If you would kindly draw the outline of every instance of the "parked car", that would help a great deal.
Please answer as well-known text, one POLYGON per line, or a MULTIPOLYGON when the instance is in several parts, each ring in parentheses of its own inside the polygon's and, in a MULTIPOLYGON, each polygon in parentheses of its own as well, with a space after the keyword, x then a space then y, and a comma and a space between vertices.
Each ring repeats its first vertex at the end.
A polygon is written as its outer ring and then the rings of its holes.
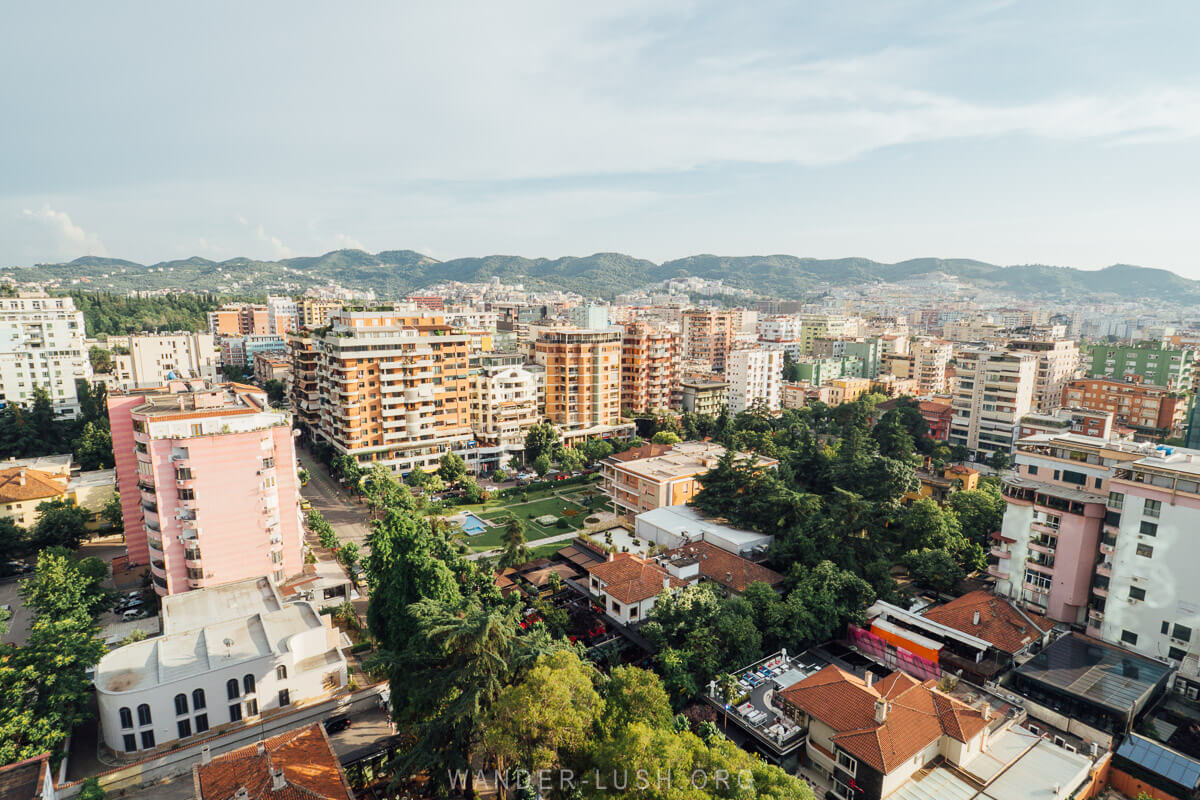
POLYGON ((339 732, 351 726, 352 723, 349 717, 345 715, 337 715, 326 719, 323 723, 324 727, 327 733, 332 734, 339 732))
POLYGON ((122 621, 130 621, 142 619, 149 616, 149 612, 143 607, 126 609, 122 614, 122 621))
POLYGON ((122 613, 131 609, 141 609, 145 607, 145 603, 141 598, 133 599, 126 598, 118 602, 114 608, 114 612, 122 613))
POLYGON ((302 499, 300 503, 301 509, 306 511, 311 510, 312 507, 310 502, 306 499, 302 499))
POLYGON ((5 563, 3 570, 6 574, 25 574, 33 571, 34 568, 26 562, 19 560, 12 560, 5 563))

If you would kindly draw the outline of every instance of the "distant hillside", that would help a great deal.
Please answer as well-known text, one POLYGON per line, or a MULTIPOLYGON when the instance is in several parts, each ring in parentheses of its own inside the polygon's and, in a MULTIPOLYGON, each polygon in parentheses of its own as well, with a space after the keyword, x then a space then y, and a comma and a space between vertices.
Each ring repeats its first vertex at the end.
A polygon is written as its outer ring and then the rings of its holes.
POLYGON ((1002 267, 974 260, 924 258, 889 264, 858 258, 821 260, 787 255, 739 256, 696 255, 659 264, 616 252, 553 259, 500 255, 439 261, 411 250, 394 250, 372 254, 357 250, 338 250, 320 256, 291 258, 276 262, 239 258, 216 262, 198 257, 148 265, 117 259, 86 257, 68 263, 0 268, 0 276, 20 281, 56 282, 64 288, 91 289, 122 293, 142 289, 171 289, 241 295, 293 291, 333 283, 351 288, 373 290, 381 297, 398 297, 443 281, 480 282, 497 276, 507 283, 521 282, 528 288, 573 290, 585 295, 606 298, 671 278, 692 276, 717 280, 771 297, 796 298, 824 287, 880 281, 892 282, 935 275, 947 275, 980 287, 1051 299, 1110 295, 1124 298, 1200 303, 1200 283, 1164 270, 1120 264, 1096 271, 1036 265, 1002 267))

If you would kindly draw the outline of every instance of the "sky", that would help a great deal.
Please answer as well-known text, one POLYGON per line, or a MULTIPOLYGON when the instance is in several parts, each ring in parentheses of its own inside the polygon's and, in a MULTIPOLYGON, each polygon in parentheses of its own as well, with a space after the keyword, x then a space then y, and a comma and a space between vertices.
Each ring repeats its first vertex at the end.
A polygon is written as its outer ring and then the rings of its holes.
POLYGON ((12 3, 0 14, 0 265, 23 265, 97 254, 148 262, 194 256, 279 258, 344 248, 417 250, 442 259, 498 253, 553 257, 615 250, 658 261, 700 253, 867 257, 889 262, 926 256, 1097 268, 1118 262, 1160 267, 1200 279, 1200 4, 1193 2, 846 2, 657 0, 582 2, 210 2, 12 3))

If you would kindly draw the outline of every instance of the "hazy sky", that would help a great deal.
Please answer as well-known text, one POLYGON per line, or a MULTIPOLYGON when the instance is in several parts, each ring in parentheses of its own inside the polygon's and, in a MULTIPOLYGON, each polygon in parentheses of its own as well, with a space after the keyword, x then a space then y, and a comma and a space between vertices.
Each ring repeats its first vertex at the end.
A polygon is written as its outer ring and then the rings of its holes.
POLYGON ((659 0, 584 2, 210 2, 8 3, 0 23, 0 264, 25 264, 99 254, 149 261, 190 256, 272 258, 349 247, 420 250, 439 258, 502 253, 552 257, 614 250, 658 260, 698 253, 862 256, 891 261, 924 255, 1096 267, 1118 262, 1160 266, 1200 279, 1200 4, 1193 2, 696 2, 659 0))

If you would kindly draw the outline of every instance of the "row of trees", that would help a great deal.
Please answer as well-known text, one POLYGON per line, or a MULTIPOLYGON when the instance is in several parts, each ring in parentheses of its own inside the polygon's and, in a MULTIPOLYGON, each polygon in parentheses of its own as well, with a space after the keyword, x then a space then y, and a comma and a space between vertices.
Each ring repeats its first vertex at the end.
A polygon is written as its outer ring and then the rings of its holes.
MULTIPOLYGON (((53 546, 74 550, 89 536, 87 525, 91 520, 91 514, 69 499, 56 499, 40 503, 36 508, 38 519, 29 529, 21 527, 10 517, 0 517, 0 563, 20 558, 53 546)), ((102 513, 105 518, 112 522, 114 516, 120 521, 120 501, 114 496, 105 507, 102 513)))
POLYGON ((234 298, 209 294, 176 293, 150 297, 134 297, 104 292, 77 292, 70 293, 76 307, 83 312, 87 331, 94 337, 144 332, 201 331, 207 329, 207 313, 234 298))
POLYGON ((52 453, 71 452, 82 470, 113 468, 112 442, 107 414, 105 386, 101 384, 94 387, 86 381, 79 380, 76 385, 81 411, 77 419, 65 419, 56 415, 51 397, 43 386, 36 387, 31 402, 26 405, 9 401, 0 411, 0 459, 24 458, 52 453))
POLYGON ((62 746, 70 732, 89 716, 90 681, 86 672, 102 658, 106 649, 97 634, 96 618, 100 611, 111 608, 116 597, 102 585, 108 576, 108 565, 99 558, 76 559, 64 548, 47 548, 40 553, 35 576, 22 584, 21 591, 25 604, 34 614, 27 643, 20 646, 10 644, 0 645, 0 764, 7 764, 51 751, 55 764, 62 758, 62 746))

